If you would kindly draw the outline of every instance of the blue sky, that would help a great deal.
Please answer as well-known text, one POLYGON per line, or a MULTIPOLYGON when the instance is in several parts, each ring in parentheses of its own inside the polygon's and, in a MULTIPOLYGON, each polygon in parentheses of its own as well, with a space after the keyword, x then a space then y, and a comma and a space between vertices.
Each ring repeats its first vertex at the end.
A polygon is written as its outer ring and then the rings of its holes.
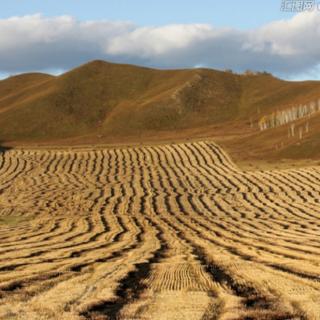
POLYGON ((281 12, 281 0, 189 0, 164 0, 160 1, 148 0, 65 0, 61 1, 57 0, 1 0, 0 18, 7 18, 13 16, 18 16, 37 13, 41 13, 46 16, 57 16, 66 14, 71 15, 81 20, 117 20, 131 21, 140 25, 160 25, 176 23, 208 23, 217 26, 225 26, 243 29, 248 28, 254 28, 272 21, 289 17, 294 14, 281 12))
POLYGON ((58 74, 90 60, 101 59, 121 63, 128 63, 158 68, 182 68, 205 67, 223 70, 231 69, 238 73, 248 69, 258 71, 267 71, 285 79, 320 79, 320 11, 296 13, 287 13, 280 10, 282 0, 196 0, 164 0, 160 1, 144 0, 45 0, 0 0, 0 78, 23 72, 38 71, 58 74))

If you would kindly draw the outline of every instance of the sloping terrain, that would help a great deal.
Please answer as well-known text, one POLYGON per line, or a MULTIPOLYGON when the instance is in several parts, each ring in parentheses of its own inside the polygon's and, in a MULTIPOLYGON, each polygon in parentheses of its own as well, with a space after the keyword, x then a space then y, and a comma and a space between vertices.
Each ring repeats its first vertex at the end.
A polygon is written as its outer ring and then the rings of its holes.
POLYGON ((28 145, 32 144, 55 145, 112 144, 171 141, 211 137, 227 148, 231 155, 238 158, 286 158, 320 157, 320 113, 316 112, 285 122, 285 125, 273 126, 267 130, 261 131, 261 125, 266 118, 270 121, 282 111, 284 115, 293 108, 299 109, 313 105, 320 106, 320 83, 315 81, 299 82, 283 81, 265 73, 240 75, 231 73, 205 69, 175 70, 157 70, 128 65, 113 64, 101 61, 93 61, 58 77, 39 74, 25 74, 0 81, 0 142, 7 145, 28 145), (296 126, 295 135, 287 136, 293 122, 296 126))
POLYGON ((94 149, 8 150, 0 155, 0 319, 231 319, 320 319, 320 260, 319 231, 320 167, 285 170, 243 172, 236 167, 225 152, 212 141, 130 148, 94 149))

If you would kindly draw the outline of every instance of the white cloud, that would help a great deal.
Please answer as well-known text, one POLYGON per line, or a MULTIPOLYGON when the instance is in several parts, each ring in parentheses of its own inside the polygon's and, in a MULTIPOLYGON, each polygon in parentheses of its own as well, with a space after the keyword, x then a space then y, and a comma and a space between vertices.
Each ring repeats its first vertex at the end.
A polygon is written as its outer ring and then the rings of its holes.
POLYGON ((109 44, 106 48, 106 52, 112 54, 118 54, 129 53, 135 55, 139 53, 144 56, 149 57, 157 56, 169 53, 173 50, 182 49, 186 49, 199 39, 206 39, 211 36, 212 28, 208 25, 204 25, 194 24, 192 25, 170 25, 162 27, 151 27, 137 28, 125 34, 121 34, 111 40, 109 44))
POLYGON ((218 28, 205 24, 183 24, 160 26, 140 27, 128 22, 92 21, 81 22, 69 16, 62 16, 51 18, 46 18, 39 14, 0 20, 0 73, 13 73, 34 70, 68 69, 92 59, 104 59, 113 61, 140 64, 148 66, 169 68, 190 67, 201 65, 220 69, 231 68, 237 71, 242 71, 246 69, 266 70, 285 77, 291 77, 309 73, 317 69, 320 62, 320 15, 318 11, 301 13, 289 20, 277 21, 253 30, 242 31, 229 28, 218 28))

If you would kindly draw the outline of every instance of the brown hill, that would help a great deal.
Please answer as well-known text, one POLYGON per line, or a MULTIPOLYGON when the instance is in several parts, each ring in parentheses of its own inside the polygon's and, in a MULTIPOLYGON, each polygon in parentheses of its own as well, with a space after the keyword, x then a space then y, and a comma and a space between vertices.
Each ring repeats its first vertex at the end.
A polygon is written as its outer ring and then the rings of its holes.
POLYGON ((320 95, 320 82, 289 82, 278 79, 268 74, 252 74, 242 75, 206 69, 174 70, 158 70, 128 65, 113 64, 101 61, 93 61, 57 77, 41 74, 25 74, 0 81, 0 140, 7 145, 42 144, 74 144, 135 143, 156 141, 194 139, 201 137, 212 138, 224 145, 230 152, 241 158, 282 157, 320 157, 320 115, 316 112, 260 132, 259 125, 264 116, 269 117, 280 110, 289 110, 294 107, 318 102, 320 95), (287 136, 293 122, 296 127, 295 136, 287 136), (301 136, 301 128, 306 128, 301 136))

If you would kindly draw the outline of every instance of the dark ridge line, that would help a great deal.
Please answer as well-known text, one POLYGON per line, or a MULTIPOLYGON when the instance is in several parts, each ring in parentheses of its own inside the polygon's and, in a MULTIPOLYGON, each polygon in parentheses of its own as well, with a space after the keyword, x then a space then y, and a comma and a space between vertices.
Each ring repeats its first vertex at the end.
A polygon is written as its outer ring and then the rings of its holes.
POLYGON ((121 280, 119 285, 115 292, 116 296, 115 300, 109 301, 105 301, 101 303, 95 305, 79 314, 87 319, 96 319, 97 314, 101 315, 105 315, 109 320, 115 320, 119 319, 121 311, 124 307, 132 301, 139 299, 142 293, 147 287, 147 285, 143 283, 143 280, 147 278, 151 273, 152 265, 159 262, 164 257, 168 247, 164 239, 163 238, 162 233, 158 233, 157 237, 160 241, 160 248, 156 250, 152 258, 151 258, 146 262, 135 264, 135 270, 130 272, 121 280))

